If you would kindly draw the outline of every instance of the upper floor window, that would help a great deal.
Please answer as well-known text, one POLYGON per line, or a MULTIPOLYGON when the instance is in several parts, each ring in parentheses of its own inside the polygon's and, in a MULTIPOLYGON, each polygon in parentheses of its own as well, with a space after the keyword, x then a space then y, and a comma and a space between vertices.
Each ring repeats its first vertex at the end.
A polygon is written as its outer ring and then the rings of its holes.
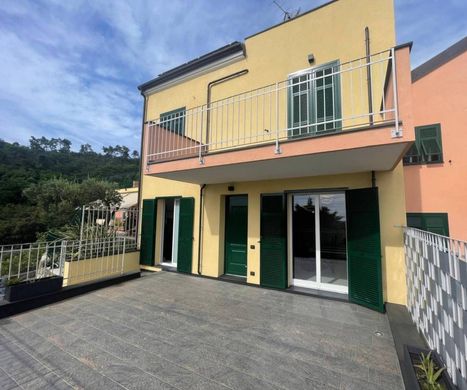
POLYGON ((437 234, 449 236, 449 232, 448 213, 407 213, 407 226, 416 228, 437 234))
POLYGON ((443 162, 443 156, 441 136, 441 129, 440 124, 435 124, 418 127, 415 128, 415 141, 403 159, 404 165, 432 163, 439 163, 443 162))
POLYGON ((339 62, 335 61, 306 71, 300 74, 294 75, 289 78, 288 129, 288 136, 291 137, 313 135, 339 130, 342 126, 341 115, 340 77, 338 72, 340 67, 339 62))
POLYGON ((167 112, 160 115, 160 127, 171 131, 175 133, 180 135, 184 135, 185 131, 185 122, 186 108, 184 107, 178 109, 167 112))

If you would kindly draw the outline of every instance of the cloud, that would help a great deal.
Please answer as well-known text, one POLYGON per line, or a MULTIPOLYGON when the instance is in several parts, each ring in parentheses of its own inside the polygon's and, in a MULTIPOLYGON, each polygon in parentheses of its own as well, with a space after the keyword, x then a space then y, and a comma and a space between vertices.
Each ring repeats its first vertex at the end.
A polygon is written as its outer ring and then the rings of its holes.
MULTIPOLYGON (((134 149, 139 149, 142 100, 137 91, 136 86, 177 65, 235 40, 242 40, 247 36, 282 20, 282 12, 269 0, 215 0, 170 0, 114 0, 76 0, 72 1, 50 0, 4 1, 0 3, 0 138, 27 143, 30 136, 66 137, 72 141, 76 150, 81 143, 90 143, 97 149, 110 144, 125 144, 134 149)), ((414 40, 413 63, 417 64, 440 51, 467 33, 461 15, 467 10, 464 0, 436 1, 396 0, 397 29, 399 42, 414 40)), ((294 11, 299 8, 304 11, 327 1, 284 0, 280 3, 288 10, 294 11)))

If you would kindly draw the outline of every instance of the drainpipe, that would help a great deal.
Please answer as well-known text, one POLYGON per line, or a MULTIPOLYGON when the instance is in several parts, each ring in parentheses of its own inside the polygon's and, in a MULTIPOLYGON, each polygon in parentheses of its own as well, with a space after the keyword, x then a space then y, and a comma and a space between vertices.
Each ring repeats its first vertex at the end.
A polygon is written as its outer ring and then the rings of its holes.
POLYGON ((234 78, 239 77, 248 73, 248 69, 244 69, 242 70, 234 73, 212 81, 208 83, 207 90, 207 103, 206 126, 206 142, 204 142, 208 145, 209 144, 210 122, 210 115, 211 93, 211 88, 215 85, 228 81, 234 78))
POLYGON ((375 188, 376 186, 376 177, 375 172, 373 169, 371 172, 371 179, 372 187, 375 188))
POLYGON ((143 174, 144 176, 143 169, 143 160, 144 148, 145 126, 145 120, 147 108, 147 97, 142 91, 141 94, 143 97, 143 109, 142 124, 140 154, 139 171, 138 194, 138 222, 136 226, 136 232, 137 244, 138 246, 138 241, 140 226, 139 228, 140 221, 140 217, 142 217, 141 201, 142 193, 142 188, 143 174))
POLYGON ((206 186, 206 184, 202 184, 201 186, 200 184, 200 194, 199 198, 200 198, 199 220, 199 224, 198 241, 199 241, 198 246, 198 274, 201 275, 201 258, 202 238, 202 228, 203 208, 203 202, 204 190, 206 186))
POLYGON ((367 68, 366 66, 367 79, 368 99, 368 103, 369 113, 371 113, 369 117, 370 125, 373 125, 374 122, 373 117, 372 89, 371 68, 370 61, 371 63, 370 39, 370 35, 369 28, 365 26, 365 42, 366 54, 366 58, 367 68))

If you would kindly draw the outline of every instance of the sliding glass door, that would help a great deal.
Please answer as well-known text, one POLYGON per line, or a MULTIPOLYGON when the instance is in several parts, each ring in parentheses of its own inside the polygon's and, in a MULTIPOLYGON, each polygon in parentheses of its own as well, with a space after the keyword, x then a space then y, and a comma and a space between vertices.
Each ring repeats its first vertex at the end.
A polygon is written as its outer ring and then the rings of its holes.
POLYGON ((345 193, 314 194, 309 193, 290 194, 289 211, 291 216, 290 233, 291 238, 290 242, 292 246, 290 252, 292 256, 293 282, 294 286, 306 287, 342 293, 348 293, 346 222, 345 193))

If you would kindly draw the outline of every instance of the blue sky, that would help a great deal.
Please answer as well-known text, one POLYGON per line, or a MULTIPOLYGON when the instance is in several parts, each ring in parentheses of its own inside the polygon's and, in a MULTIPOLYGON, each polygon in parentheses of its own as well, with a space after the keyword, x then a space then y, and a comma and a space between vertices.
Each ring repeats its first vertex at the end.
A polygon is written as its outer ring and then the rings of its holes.
MULTIPOLYGON (((70 139, 75 150, 83 143, 91 143, 96 151, 106 145, 124 144, 139 151, 142 99, 136 88, 139 84, 172 67, 231 42, 245 37, 280 21, 282 17, 280 10, 269 0, 130 0, 126 1, 114 0, 30 0, 2 0, 0 4, 0 139, 27 144, 30 136, 63 137, 70 139)), ((414 41, 412 64, 416 66, 467 35, 467 0, 396 0, 397 43, 414 41)), ((280 0, 284 8, 307 10, 325 2, 325 0, 280 0)))

